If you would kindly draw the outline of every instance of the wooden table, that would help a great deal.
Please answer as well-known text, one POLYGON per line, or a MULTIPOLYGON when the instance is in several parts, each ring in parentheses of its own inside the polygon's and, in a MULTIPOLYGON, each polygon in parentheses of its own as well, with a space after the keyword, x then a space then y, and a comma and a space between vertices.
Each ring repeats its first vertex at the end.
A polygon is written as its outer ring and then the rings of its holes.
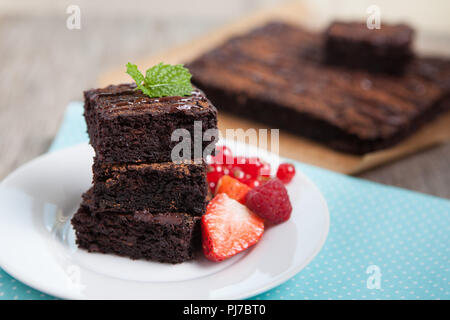
MULTIPOLYGON (((214 8, 201 6, 208 1, 199 0, 191 4, 192 13, 170 2, 161 10, 144 1, 135 1, 140 6, 127 8, 101 7, 108 1, 78 1, 82 14, 81 30, 67 30, 64 4, 44 1, 38 5, 21 6, 13 1, 0 3, 0 101, 0 180, 17 167, 47 150, 59 127, 66 106, 69 101, 82 99, 82 90, 95 86, 99 74, 117 66, 163 50, 197 36, 212 28, 222 25, 259 6, 261 2, 233 0, 214 8)), ((450 142, 358 175, 359 177, 386 184, 398 186, 439 196, 450 198, 450 142)), ((276 2, 268 0, 262 4, 276 2)))

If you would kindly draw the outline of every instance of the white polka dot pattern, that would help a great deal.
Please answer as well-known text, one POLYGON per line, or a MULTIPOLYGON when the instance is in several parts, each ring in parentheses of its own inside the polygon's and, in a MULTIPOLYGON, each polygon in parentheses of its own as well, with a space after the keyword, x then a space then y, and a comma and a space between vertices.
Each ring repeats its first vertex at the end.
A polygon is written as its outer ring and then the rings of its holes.
POLYGON ((405 190, 373 183, 301 164, 296 166, 310 177, 319 187, 323 193, 329 206, 331 222, 329 235, 324 247, 315 259, 301 272, 279 287, 257 296, 253 299, 449 299, 450 284, 449 277, 450 266, 449 261, 450 201, 405 190), (368 266, 376 266, 379 272, 379 286, 375 287, 368 286, 368 280, 374 273, 366 274, 368 266))

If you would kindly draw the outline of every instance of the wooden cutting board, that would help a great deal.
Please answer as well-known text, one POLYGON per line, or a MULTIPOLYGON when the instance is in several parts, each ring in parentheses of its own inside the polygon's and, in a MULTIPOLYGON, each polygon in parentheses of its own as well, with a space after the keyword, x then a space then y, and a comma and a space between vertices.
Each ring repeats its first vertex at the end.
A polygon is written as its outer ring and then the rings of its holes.
MULTIPOLYGON (((280 155, 320 167, 347 174, 355 174, 419 151, 437 144, 450 140, 450 111, 434 121, 425 126, 415 134, 399 144, 391 148, 361 156, 356 156, 335 151, 315 142, 284 132, 280 129, 280 155)), ((274 8, 263 10, 249 16, 241 18, 235 22, 225 26, 206 35, 174 48, 156 55, 137 61, 137 65, 143 70, 160 62, 171 63, 185 63, 192 60, 201 54, 213 48, 232 36, 243 33, 272 20, 279 20, 301 25, 308 19, 308 10, 300 2, 291 2, 274 8)), ((241 128, 245 130, 249 128, 267 128, 267 126, 222 113, 219 116, 219 129, 223 132, 229 128, 241 128)), ((99 85, 103 86, 131 81, 125 72, 125 61, 123 65, 99 77, 99 85)))

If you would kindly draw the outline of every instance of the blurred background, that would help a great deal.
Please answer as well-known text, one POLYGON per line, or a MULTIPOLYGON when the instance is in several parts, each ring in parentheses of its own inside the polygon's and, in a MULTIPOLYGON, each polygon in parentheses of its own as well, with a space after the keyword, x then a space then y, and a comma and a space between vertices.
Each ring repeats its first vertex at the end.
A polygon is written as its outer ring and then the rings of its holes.
MULTIPOLYGON (((100 75, 110 70, 185 42, 260 9, 278 5, 284 1, 268 0, 230 0, 224 1, 192 0, 188 1, 102 0, 91 1, 40 0, 32 1, 0 0, 0 179, 4 178, 10 171, 47 150, 59 127, 66 107, 70 101, 82 99, 82 91, 95 86, 100 75), (69 30, 65 25, 69 15, 65 10, 71 5, 78 5, 81 11, 81 30, 69 30)), ((317 1, 299 1, 304 5, 306 14, 298 18, 307 26, 316 29, 322 28, 334 18, 365 19, 367 6, 377 4, 381 9, 382 19, 394 22, 400 21, 412 24, 418 32, 417 47, 421 52, 450 55, 450 2, 446 0, 420 1, 356 1, 321 0, 317 1)), ((450 144, 444 144, 358 175, 367 179, 450 198, 450 144)))

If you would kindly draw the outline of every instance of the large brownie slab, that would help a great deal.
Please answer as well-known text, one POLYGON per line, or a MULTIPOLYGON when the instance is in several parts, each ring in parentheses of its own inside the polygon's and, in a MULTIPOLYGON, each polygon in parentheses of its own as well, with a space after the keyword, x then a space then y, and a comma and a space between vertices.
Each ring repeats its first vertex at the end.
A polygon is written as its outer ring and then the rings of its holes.
MULTIPOLYGON (((95 150, 98 161, 110 163, 161 162, 172 161, 171 153, 172 149, 180 141, 172 141, 171 137, 174 130, 179 129, 186 129, 191 137, 191 155, 190 159, 194 159, 194 122, 198 120, 203 133, 209 129, 217 129, 217 110, 210 102, 201 91, 195 88, 190 96, 178 97, 149 98, 140 91, 135 89, 135 84, 111 85, 105 88, 88 90, 84 92, 85 102, 85 115, 91 144, 95 150)), ((202 140, 200 134, 200 147, 202 150, 211 142, 202 140)))
POLYGON ((145 210, 151 212, 185 212, 192 215, 202 215, 206 208, 208 189, 206 178, 207 166, 205 162, 187 161, 180 163, 167 162, 161 163, 117 164, 108 164, 94 159, 93 172, 93 204, 95 211, 128 211, 145 210))
POLYGON ((201 56, 187 66, 193 74, 193 82, 202 89, 219 109, 315 140, 337 150, 355 154, 363 154, 392 146, 417 130, 421 125, 448 108, 448 103, 444 103, 449 90, 441 83, 447 81, 446 74, 450 69, 450 64, 441 61, 441 68, 433 68, 436 60, 420 60, 421 67, 411 67, 403 77, 369 73, 364 71, 353 71, 324 64, 322 35, 306 31, 298 27, 280 23, 271 23, 245 34, 231 39, 215 49, 201 56), (425 69, 433 69, 431 78, 426 76, 425 69))
POLYGON ((144 211, 137 211, 121 214, 105 212, 91 212, 90 206, 85 201, 74 216, 71 221, 76 233, 76 242, 78 246, 91 252, 109 253, 129 257, 133 259, 142 259, 173 263, 178 263, 193 259, 198 248, 200 232, 199 225, 200 218, 184 213, 151 213, 144 211))
POLYGON ((412 46, 414 31, 408 26, 403 24, 391 25, 383 23, 379 29, 369 29, 365 23, 357 22, 342 22, 338 21, 331 24, 325 32, 325 59, 327 63, 344 67, 349 68, 363 69, 372 72, 382 72, 400 75, 405 71, 413 56, 412 46))

